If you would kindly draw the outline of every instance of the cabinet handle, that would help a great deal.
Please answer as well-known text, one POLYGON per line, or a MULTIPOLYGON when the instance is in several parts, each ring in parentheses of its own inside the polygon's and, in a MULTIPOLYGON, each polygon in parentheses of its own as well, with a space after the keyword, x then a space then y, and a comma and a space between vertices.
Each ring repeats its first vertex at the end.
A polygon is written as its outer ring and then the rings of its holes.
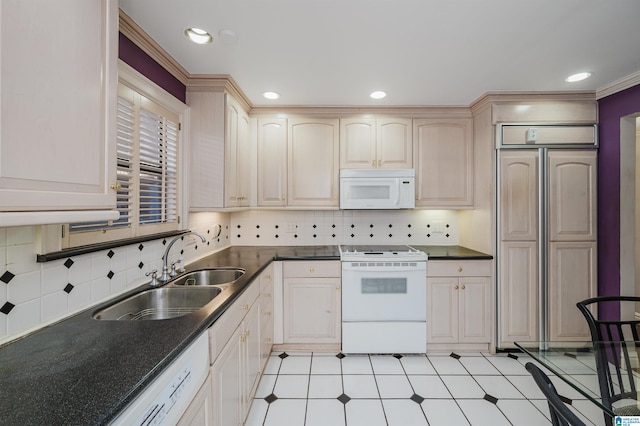
POLYGON ((118 191, 122 189, 122 184, 119 182, 114 183, 116 184, 111 184, 110 187, 112 189, 118 191))
POLYGON ((457 290, 459 287, 458 285, 455 285, 454 288, 455 289, 457 290))
POLYGON ((241 310, 248 310, 249 306, 246 304, 241 306, 241 310))
POLYGON ((458 267, 458 272, 462 272, 463 270, 463 268, 462 267, 458 267))
POLYGON ((246 337, 243 335, 241 335, 240 340, 241 342, 245 342, 246 341, 246 337))
POLYGON ((246 330, 245 332, 245 336, 249 336, 250 334, 250 330, 246 330))
POLYGON ((310 267, 309 270, 309 272, 314 273, 312 272, 316 272, 315 271, 313 267, 310 267))

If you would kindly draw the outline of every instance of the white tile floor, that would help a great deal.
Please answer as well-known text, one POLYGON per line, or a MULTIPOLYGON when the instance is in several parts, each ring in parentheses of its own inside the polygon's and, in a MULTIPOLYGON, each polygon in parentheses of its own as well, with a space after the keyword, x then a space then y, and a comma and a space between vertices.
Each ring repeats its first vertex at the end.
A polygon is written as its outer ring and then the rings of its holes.
MULTIPOLYGON (((349 355, 322 353, 289 353, 272 353, 249 413, 246 426, 410 426, 469 425, 488 426, 511 425, 521 426, 550 424, 547 403, 524 366, 531 359, 521 354, 503 354, 493 355, 477 353, 454 355, 349 355)), ((551 377, 561 395, 571 400, 573 409, 587 425, 599 425, 603 423, 602 413, 595 405, 555 377, 551 377)))

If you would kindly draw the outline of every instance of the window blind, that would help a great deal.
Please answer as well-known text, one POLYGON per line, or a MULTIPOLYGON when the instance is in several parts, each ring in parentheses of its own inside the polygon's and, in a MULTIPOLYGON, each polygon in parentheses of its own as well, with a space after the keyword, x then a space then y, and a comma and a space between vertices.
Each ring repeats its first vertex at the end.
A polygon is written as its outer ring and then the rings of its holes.
POLYGON ((120 214, 119 219, 111 223, 101 222, 70 224, 70 234, 79 234, 102 230, 101 234, 114 233, 113 238, 122 238, 177 229, 178 217, 178 149, 179 137, 178 116, 125 86, 120 84, 117 107, 117 179, 118 187, 116 196, 117 208, 120 214), (125 234, 121 232, 127 229, 131 230, 125 234))

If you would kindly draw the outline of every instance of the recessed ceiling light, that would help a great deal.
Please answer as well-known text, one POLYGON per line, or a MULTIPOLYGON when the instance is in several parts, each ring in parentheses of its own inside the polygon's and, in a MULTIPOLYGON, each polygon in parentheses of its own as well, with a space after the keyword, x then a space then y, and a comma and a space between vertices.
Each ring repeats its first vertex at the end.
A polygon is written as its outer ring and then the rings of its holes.
POLYGON ((263 97, 270 100, 275 100, 279 98, 281 96, 276 92, 271 91, 267 91, 263 93, 263 97))
POLYGON ((191 41, 198 44, 210 44, 213 40, 212 36, 206 31, 199 28, 192 27, 185 30, 184 33, 187 38, 191 41))
POLYGON ((375 91, 370 94, 370 96, 371 98, 376 99, 382 99, 386 97, 387 96, 386 92, 382 91, 375 91))
POLYGON ((593 74, 589 72, 580 72, 582 73, 577 73, 570 76, 565 79, 566 82, 577 82, 585 79, 591 76, 593 74))

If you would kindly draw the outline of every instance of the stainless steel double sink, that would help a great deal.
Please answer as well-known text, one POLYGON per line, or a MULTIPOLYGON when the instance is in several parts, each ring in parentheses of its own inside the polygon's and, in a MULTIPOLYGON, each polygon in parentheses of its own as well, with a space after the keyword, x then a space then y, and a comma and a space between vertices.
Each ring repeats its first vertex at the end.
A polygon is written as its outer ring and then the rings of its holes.
POLYGON ((191 313, 203 307, 224 291, 225 287, 238 279, 244 274, 245 270, 238 268, 214 268, 189 272, 176 278, 160 287, 148 289, 135 294, 99 310, 94 313, 93 318, 99 320, 157 320, 175 318, 191 313))

